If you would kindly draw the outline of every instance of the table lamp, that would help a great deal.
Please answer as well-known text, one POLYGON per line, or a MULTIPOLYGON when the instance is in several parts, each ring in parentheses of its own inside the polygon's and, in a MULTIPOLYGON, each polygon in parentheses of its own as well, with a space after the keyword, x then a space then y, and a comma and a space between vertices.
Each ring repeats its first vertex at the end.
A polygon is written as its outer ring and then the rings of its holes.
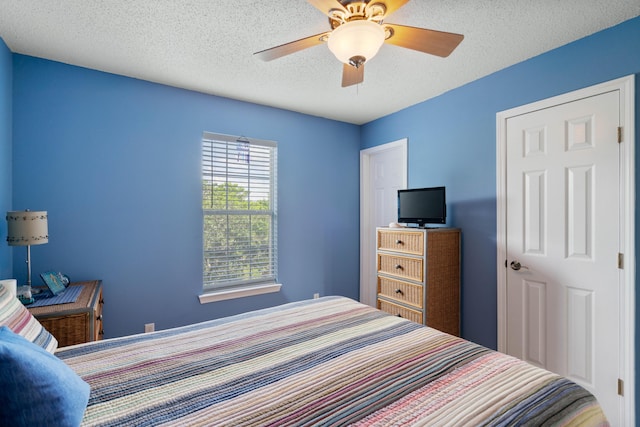
POLYGON ((24 296, 31 299, 31 264, 30 245, 39 245, 48 243, 48 224, 46 211, 32 211, 26 210, 24 211, 8 211, 6 217, 8 228, 7 242, 9 246, 27 246, 27 259, 28 277, 26 285, 27 287, 24 296))

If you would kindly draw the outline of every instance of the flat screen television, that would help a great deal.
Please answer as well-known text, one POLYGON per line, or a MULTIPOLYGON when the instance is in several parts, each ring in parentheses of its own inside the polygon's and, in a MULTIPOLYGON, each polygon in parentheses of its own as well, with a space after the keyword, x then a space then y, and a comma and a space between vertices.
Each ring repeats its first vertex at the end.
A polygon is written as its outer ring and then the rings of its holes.
POLYGON ((420 227, 424 227, 425 224, 446 224, 446 202, 445 187, 432 187, 430 188, 406 189, 398 190, 398 223, 405 223, 416 224, 420 227))

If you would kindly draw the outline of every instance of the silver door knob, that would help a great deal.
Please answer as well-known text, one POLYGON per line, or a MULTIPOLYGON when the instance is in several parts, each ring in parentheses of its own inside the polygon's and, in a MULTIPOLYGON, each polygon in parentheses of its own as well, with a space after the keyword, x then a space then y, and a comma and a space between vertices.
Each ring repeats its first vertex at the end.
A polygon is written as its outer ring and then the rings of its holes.
POLYGON ((528 269, 528 267, 521 265, 521 263, 519 261, 515 260, 511 262, 510 266, 514 271, 518 271, 521 269, 528 269))

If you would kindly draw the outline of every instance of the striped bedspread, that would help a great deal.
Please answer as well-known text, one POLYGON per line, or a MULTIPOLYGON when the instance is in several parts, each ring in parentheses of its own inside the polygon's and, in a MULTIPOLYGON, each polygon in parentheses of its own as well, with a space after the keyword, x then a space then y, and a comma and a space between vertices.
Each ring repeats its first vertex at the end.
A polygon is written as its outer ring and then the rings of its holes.
POLYGON ((591 426, 608 425, 600 408, 592 395, 572 382, 514 359, 469 342, 384 313, 344 297, 325 297, 165 331, 108 340, 60 349, 57 354, 91 385, 91 393, 83 425, 125 426, 190 425, 197 426, 312 425, 398 426, 413 425, 436 426, 580 425, 591 426))

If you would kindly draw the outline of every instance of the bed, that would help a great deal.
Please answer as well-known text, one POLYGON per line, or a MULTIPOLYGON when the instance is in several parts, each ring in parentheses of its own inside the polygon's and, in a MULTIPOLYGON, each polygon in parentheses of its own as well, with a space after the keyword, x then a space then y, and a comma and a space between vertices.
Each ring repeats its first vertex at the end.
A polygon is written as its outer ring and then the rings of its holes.
POLYGON ((96 426, 137 425, 291 426, 312 425, 394 426, 407 425, 448 426, 565 425, 608 426, 596 399, 584 389, 568 380, 515 359, 464 340, 385 313, 344 297, 324 297, 164 331, 106 340, 58 349, 54 354, 91 386, 82 424, 96 426))

